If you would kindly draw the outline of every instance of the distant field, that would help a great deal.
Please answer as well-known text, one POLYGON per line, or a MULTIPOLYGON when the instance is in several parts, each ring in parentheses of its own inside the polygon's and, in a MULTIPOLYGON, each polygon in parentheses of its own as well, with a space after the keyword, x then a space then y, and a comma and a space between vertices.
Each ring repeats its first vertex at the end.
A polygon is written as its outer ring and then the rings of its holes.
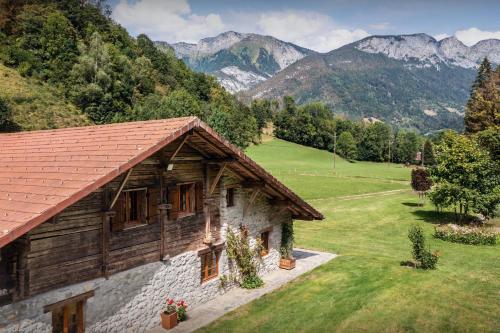
POLYGON ((313 148, 306 147, 278 139, 274 139, 259 145, 248 148, 247 153, 255 160, 262 165, 275 176, 299 194, 305 199, 319 199, 332 198, 366 193, 405 189, 409 189, 410 169, 396 164, 364 162, 350 162, 337 157, 334 170, 333 165, 333 154, 313 148))
POLYGON ((340 257, 305 275, 284 287, 232 312, 200 331, 205 332, 463 332, 500 332, 500 246, 473 246, 449 243, 431 238, 434 224, 443 219, 429 203, 423 207, 417 207, 418 198, 409 189, 410 170, 401 166, 338 161, 336 170, 332 172, 332 154, 276 140, 248 148, 248 154, 308 200, 327 217, 323 222, 295 222, 297 246, 338 253, 340 257), (440 250, 441 256, 437 271, 423 271, 400 267, 399 261, 411 258, 407 230, 415 222, 424 228, 431 248, 440 250), (368 193, 392 190, 404 190, 373 194, 368 193), (366 196, 344 197, 361 194, 366 196))

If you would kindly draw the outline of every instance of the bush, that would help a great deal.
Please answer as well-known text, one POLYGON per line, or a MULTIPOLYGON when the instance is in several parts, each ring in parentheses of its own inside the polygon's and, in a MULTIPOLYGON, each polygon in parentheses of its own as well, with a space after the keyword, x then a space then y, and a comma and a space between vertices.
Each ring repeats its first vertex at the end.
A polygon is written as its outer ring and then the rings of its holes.
POLYGON ((420 226, 414 225, 409 229, 408 237, 412 243, 412 251, 413 257, 416 262, 416 267, 424 269, 435 269, 438 261, 438 256, 437 252, 433 253, 426 249, 425 248, 425 237, 422 230, 420 226))
POLYGON ((243 278, 243 280, 241 284, 242 287, 246 289, 253 289, 260 288, 264 283, 262 279, 259 276, 255 275, 250 275, 252 276, 247 276, 243 278))
POLYGON ((440 239, 447 241, 472 245, 495 245, 497 241, 497 235, 493 230, 485 228, 479 228, 463 227, 448 225, 446 226, 436 227, 435 230, 434 237, 440 239))
POLYGON ((282 236, 281 241, 280 252, 281 258, 286 259, 291 259, 293 254, 294 232, 292 223, 283 223, 282 226, 282 236))
POLYGON ((257 245, 252 248, 249 243, 248 237, 244 231, 239 234, 234 233, 231 229, 228 229, 227 236, 227 257, 235 262, 241 275, 241 279, 240 283, 241 287, 248 289, 254 289, 262 286, 263 282, 258 275, 258 263, 257 258, 259 258, 262 247, 261 243, 257 243, 257 245))

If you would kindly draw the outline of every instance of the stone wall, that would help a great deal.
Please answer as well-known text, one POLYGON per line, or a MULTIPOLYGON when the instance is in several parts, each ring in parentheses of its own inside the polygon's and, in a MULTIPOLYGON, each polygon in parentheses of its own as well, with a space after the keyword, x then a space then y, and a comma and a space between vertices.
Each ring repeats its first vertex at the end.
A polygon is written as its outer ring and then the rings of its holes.
MULTIPOLYGON (((166 298, 184 299, 191 307, 205 302, 226 291, 220 287, 220 280, 216 278, 201 284, 200 277, 201 262, 197 251, 188 251, 163 262, 155 262, 112 275, 107 279, 101 278, 58 289, 35 296, 26 300, 5 306, 0 309, 0 333, 25 332, 51 332, 51 313, 42 313, 45 306, 91 290, 95 290, 95 296, 88 299, 85 310, 86 332, 140 332, 159 325, 160 321, 159 315, 164 306, 166 298)), ((226 207, 225 190, 221 190, 221 235, 224 240, 228 227, 238 229, 242 225, 248 227, 251 243, 255 245, 255 239, 260 236, 261 231, 272 227, 269 240, 270 252, 263 260, 260 273, 265 274, 278 268, 279 250, 281 239, 281 223, 291 220, 291 216, 286 213, 270 221, 273 211, 263 196, 259 196, 247 216, 243 217, 243 211, 252 191, 238 188, 235 192, 235 207, 226 207)), ((219 275, 229 274, 229 264, 224 250, 219 261, 219 275)))

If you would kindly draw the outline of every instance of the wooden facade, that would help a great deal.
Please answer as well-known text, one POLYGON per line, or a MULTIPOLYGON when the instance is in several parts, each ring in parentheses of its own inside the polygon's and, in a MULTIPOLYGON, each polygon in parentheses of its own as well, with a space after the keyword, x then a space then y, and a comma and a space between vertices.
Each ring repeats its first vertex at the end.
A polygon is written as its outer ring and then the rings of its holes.
MULTIPOLYGON (((93 305, 88 324, 108 325, 104 317, 109 307, 107 294, 121 292, 129 286, 129 273, 117 274, 132 269, 140 283, 132 286, 129 295, 150 287, 148 269, 157 269, 159 283, 147 294, 149 307, 159 310, 163 303, 163 298, 151 305, 149 299, 156 299, 159 288, 165 294, 176 291, 163 289, 172 283, 181 285, 194 300, 205 301, 219 291, 214 277, 228 269, 221 229, 229 226, 248 231, 247 226, 254 226, 253 236, 273 242, 273 252, 261 254, 270 262, 278 261, 281 229, 265 234, 274 223, 289 223, 294 219, 310 220, 324 218, 318 212, 197 118, 191 117, 155 121, 94 126, 81 128, 0 135, 4 149, 0 151, 0 276, 0 307, 4 306, 6 316, 0 316, 0 326, 8 323, 13 318, 38 329, 46 324, 48 319, 39 313, 33 321, 32 306, 39 308, 39 300, 52 314, 52 327, 84 329, 84 310, 87 297, 93 297, 93 305), (122 282, 121 288, 115 290, 116 281, 122 282), (159 261, 170 261, 167 266, 159 261), (220 272, 219 261, 224 263, 220 272)), ((147 314, 140 314, 137 323, 146 318, 147 314)), ((125 304, 114 304, 116 311, 125 304)))
POLYGON ((103 277, 141 265, 156 261, 188 251, 208 247, 204 242, 206 236, 205 225, 206 221, 203 207, 205 203, 209 206, 211 235, 215 244, 220 238, 220 186, 216 185, 211 195, 207 195, 206 176, 214 181, 221 165, 204 162, 205 157, 196 150, 186 145, 181 148, 172 162, 173 167, 170 171, 162 161, 168 161, 181 139, 134 167, 129 175, 125 173, 66 209, 55 217, 33 229, 24 237, 2 248, 2 259, 0 263, 1 290, 5 290, 0 299, 4 304, 14 300, 18 300, 50 290, 83 281, 103 277), (145 189, 148 194, 148 205, 149 215, 146 223, 128 228, 113 228, 116 217, 124 207, 117 204, 109 211, 109 205, 127 176, 127 179, 119 195, 130 189, 145 189), (174 216, 177 201, 176 185, 187 183, 197 184, 195 199, 197 207, 191 215, 182 217, 174 216))

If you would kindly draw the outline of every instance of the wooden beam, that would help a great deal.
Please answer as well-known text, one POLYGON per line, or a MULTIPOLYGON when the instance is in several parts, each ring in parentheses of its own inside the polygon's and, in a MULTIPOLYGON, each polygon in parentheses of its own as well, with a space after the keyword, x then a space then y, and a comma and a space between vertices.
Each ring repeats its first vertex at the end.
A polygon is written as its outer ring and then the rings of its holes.
POLYGON ((210 147, 214 150, 218 151, 220 153, 225 156, 229 155, 228 154, 220 148, 215 145, 212 143, 207 139, 198 133, 195 133, 195 136, 203 141, 210 147))
POLYGON ((203 189, 204 187, 204 204, 203 209, 205 221, 205 237, 203 241, 206 244, 211 244, 212 242, 211 227, 211 220, 210 203, 209 198, 210 200, 209 189, 209 166, 210 165, 206 164, 204 170, 204 179, 205 183, 203 189))
POLYGON ((126 184, 133 170, 133 168, 130 168, 121 183, 110 205, 108 210, 112 210, 118 198, 126 184))
POLYGON ((55 303, 44 306, 44 313, 47 313, 65 306, 66 305, 80 301, 85 301, 89 298, 94 296, 95 293, 94 290, 89 291, 72 297, 55 303))
POLYGON ((212 195, 222 175, 226 168, 227 164, 227 162, 224 163, 223 162, 217 174, 210 187, 209 193, 208 193, 210 197, 212 195))
POLYGON ((210 156, 201 149, 191 142, 186 142, 185 145, 186 145, 194 150, 195 150, 199 153, 206 158, 210 158, 208 157, 210 156))
POLYGON ((252 206, 256 198, 260 192, 261 191, 258 187, 257 189, 255 189, 251 195, 247 204, 245 208, 243 213, 243 217, 245 217, 248 213, 249 210, 252 206))
POLYGON ((243 188, 262 188, 265 186, 265 182, 258 180, 246 180, 241 183, 241 184, 243 188))
POLYGON ((227 163, 225 164, 236 163, 237 161, 237 160, 233 158, 207 158, 203 160, 202 159, 202 163, 211 164, 218 164, 227 163))
POLYGON ((189 139, 190 135, 191 134, 186 134, 182 141, 181 142, 177 147, 173 154, 170 156, 167 162, 167 164, 173 160, 179 152, 188 139, 189 139))

